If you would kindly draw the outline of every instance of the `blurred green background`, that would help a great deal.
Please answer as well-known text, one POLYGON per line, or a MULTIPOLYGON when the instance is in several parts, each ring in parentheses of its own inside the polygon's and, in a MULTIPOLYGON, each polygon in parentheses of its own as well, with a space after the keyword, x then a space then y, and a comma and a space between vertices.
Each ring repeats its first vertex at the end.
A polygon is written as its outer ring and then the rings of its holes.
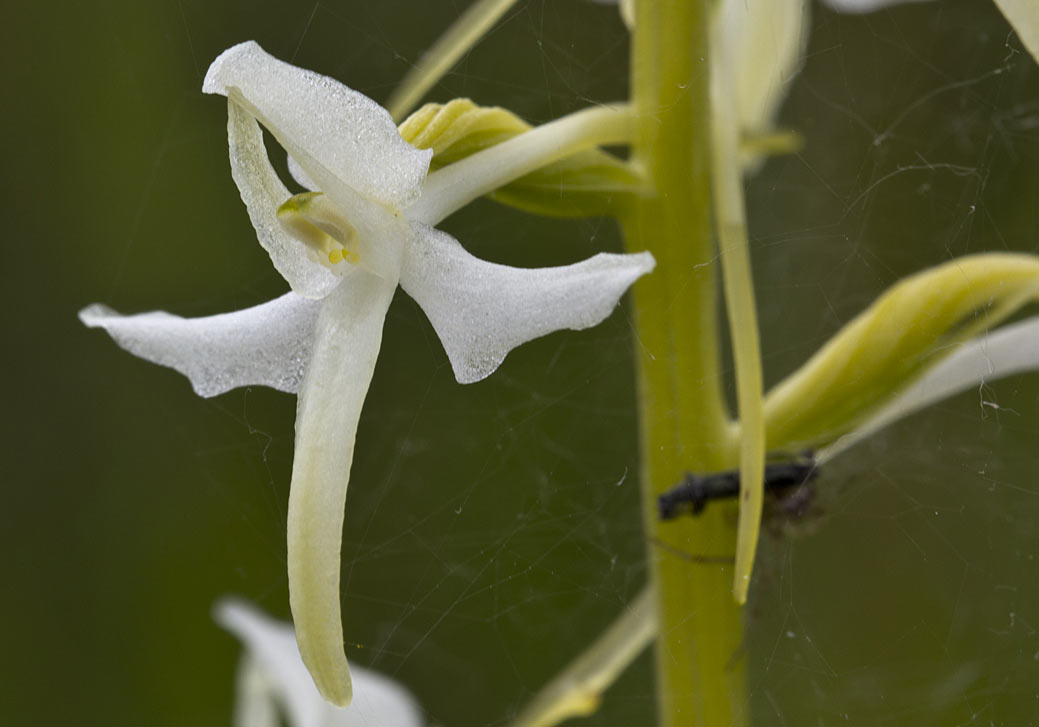
MULTIPOLYGON (((99 300, 127 312, 162 308, 184 315, 212 314, 263 302, 287 289, 258 245, 228 172, 224 102, 199 92, 206 66, 224 47, 253 38, 277 56, 330 75, 380 100, 466 4, 462 2, 112 2, 9 4, 0 31, 5 234, 3 283, 5 475, 0 510, 5 592, 0 604, 0 725, 228 725, 237 645, 210 621, 213 600, 233 592, 287 617, 284 532, 295 398, 257 387, 199 400, 180 375, 134 358, 76 320, 77 309, 99 300)), ((489 381, 457 386, 439 343, 416 304, 399 294, 388 316, 384 346, 361 421, 344 534, 343 597, 350 659, 389 673, 415 692, 433 724, 499 726, 621 610, 645 580, 647 548, 639 528, 631 323, 625 307, 593 331, 555 334, 516 350, 489 381)), ((770 527, 748 608, 746 647, 754 724, 1027 724, 1039 713, 1039 377, 1022 375, 961 396, 890 429, 833 463, 819 480, 819 517, 796 529, 770 527)), ((965 252, 1039 249, 1039 72, 989 2, 947 0, 854 17, 815 10, 804 70, 793 85, 779 122, 806 136, 800 154, 772 160, 749 183, 748 194, 767 380, 777 382, 881 291, 905 274, 965 252)), ((627 93, 627 36, 613 9, 578 0, 521 1, 430 95, 507 106, 534 123, 627 93)), ((551 221, 480 201, 442 225, 481 258, 523 266, 565 264, 621 245, 611 220, 551 221)), ((612 690, 590 725, 651 724, 654 695, 645 655, 612 690)))

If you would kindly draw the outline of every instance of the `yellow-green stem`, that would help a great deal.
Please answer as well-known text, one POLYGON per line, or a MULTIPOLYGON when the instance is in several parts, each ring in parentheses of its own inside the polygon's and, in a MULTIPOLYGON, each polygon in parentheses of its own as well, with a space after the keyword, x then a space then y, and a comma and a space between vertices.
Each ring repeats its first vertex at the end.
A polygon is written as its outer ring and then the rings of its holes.
MULTIPOLYGON (((638 119, 633 155, 645 170, 652 190, 621 223, 631 250, 651 249, 658 262, 655 274, 636 285, 634 295, 640 404, 644 522, 649 542, 659 540, 694 555, 732 555, 735 532, 733 508, 711 506, 699 518, 661 523, 656 515, 655 496, 672 485, 687 471, 711 471, 730 464, 737 458, 727 427, 718 356, 717 263, 712 236, 710 173, 709 75, 707 58, 708 4, 701 0, 650 0, 637 3, 632 56, 632 95, 638 119)), ((656 655, 660 724, 672 727, 736 725, 746 723, 746 690, 740 649, 741 619, 732 595, 732 566, 697 565, 650 545, 651 578, 658 595, 659 636, 656 655)))

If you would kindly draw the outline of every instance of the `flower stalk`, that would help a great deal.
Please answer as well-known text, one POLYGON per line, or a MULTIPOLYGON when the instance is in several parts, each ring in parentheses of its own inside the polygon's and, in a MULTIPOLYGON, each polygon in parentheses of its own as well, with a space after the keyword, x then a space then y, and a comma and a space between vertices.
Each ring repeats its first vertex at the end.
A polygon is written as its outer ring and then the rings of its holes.
MULTIPOLYGON (((621 221, 629 250, 651 250, 660 264, 651 283, 634 286, 641 434, 644 527, 650 542, 663 541, 689 553, 714 556, 731 554, 734 535, 732 508, 715 508, 695 520, 661 523, 656 516, 656 497, 688 471, 712 471, 730 465, 736 456, 724 408, 719 357, 718 286, 711 211, 710 78, 707 58, 708 4, 672 1, 637 3, 632 56, 632 95, 637 118, 632 159, 644 169, 650 190, 621 221)), ((732 594, 732 568, 728 565, 695 565, 658 548, 651 553, 651 580, 657 594, 659 630, 656 654, 659 725, 740 725, 746 721, 744 672, 738 656, 742 622, 732 594)))

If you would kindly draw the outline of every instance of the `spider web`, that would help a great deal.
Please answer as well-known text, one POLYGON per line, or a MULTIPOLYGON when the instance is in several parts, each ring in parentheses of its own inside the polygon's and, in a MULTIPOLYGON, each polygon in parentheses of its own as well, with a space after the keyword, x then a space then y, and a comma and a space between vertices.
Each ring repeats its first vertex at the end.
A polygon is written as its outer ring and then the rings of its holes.
MULTIPOLYGON (((1027 444, 1037 436, 1036 382, 1023 377, 988 385, 919 414, 831 464, 819 485, 821 518, 807 538, 770 538, 763 547, 763 564, 748 616, 747 641, 756 714, 761 724, 1013 724, 1030 720, 1039 663, 1039 612, 1035 605, 1034 521, 1039 509, 1036 454, 1027 444)), ((1036 125, 1035 69, 996 15, 965 4, 908 7, 855 20, 819 13, 813 29, 806 68, 793 88, 783 117, 809 137, 800 156, 777 161, 752 183, 748 202, 757 236, 762 323, 767 372, 784 373, 893 280, 925 265, 982 250, 1035 250, 1036 213, 1008 214, 1036 184, 1036 125)))

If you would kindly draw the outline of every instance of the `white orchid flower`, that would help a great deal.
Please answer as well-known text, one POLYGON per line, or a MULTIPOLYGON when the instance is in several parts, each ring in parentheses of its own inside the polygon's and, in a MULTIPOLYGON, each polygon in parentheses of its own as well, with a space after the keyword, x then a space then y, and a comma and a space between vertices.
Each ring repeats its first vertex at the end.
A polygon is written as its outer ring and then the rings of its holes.
POLYGON ((292 625, 271 619, 251 605, 236 599, 224 599, 215 606, 214 617, 218 623, 241 640, 245 647, 238 671, 234 724, 238 727, 279 727, 279 713, 287 716, 289 727, 420 727, 423 723, 418 705, 410 693, 396 682, 376 672, 355 666, 352 671, 355 694, 353 702, 346 708, 334 706, 320 696, 301 658, 292 625))
POLYGON ((512 348, 555 330, 589 328, 607 317, 631 283, 654 267, 653 256, 600 254, 571 266, 526 270, 488 263, 469 255, 455 239, 431 226, 476 197, 575 149, 623 140, 629 130, 627 110, 593 109, 554 122, 425 177, 432 153, 413 148, 402 139, 385 109, 333 79, 283 63, 249 41, 225 51, 209 68, 203 90, 228 96, 231 169, 260 241, 293 291, 267 303, 234 313, 186 320, 160 311, 127 317, 95 304, 79 314, 85 325, 105 328, 122 347, 139 356, 182 372, 201 396, 213 396, 236 387, 259 384, 299 394, 295 450, 288 510, 288 567, 290 598, 300 652, 323 697, 344 707, 352 697, 340 612, 340 554, 344 507, 358 421, 379 350, 384 318, 398 284, 421 306, 441 339, 459 383, 476 382, 493 372, 512 348), (263 124, 290 154, 290 169, 302 185, 321 192, 292 197, 271 166, 257 121, 263 124))

